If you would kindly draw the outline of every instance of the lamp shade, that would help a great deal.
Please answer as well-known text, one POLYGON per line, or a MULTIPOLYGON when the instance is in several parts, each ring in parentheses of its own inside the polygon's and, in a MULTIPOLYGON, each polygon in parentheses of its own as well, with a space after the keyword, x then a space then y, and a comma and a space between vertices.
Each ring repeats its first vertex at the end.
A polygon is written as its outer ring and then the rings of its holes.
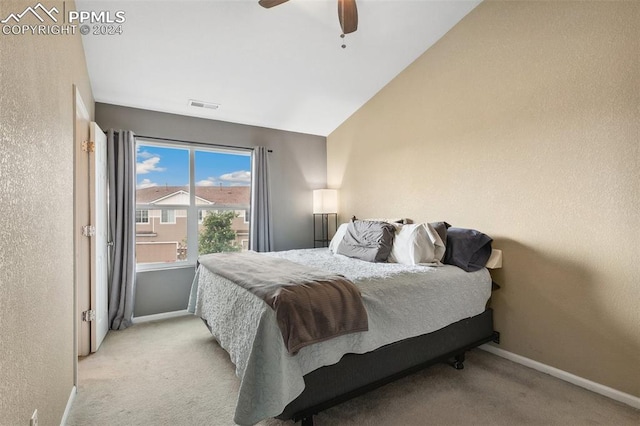
POLYGON ((337 190, 333 189, 319 189, 313 191, 313 214, 322 214, 337 213, 338 209, 338 194, 337 190))

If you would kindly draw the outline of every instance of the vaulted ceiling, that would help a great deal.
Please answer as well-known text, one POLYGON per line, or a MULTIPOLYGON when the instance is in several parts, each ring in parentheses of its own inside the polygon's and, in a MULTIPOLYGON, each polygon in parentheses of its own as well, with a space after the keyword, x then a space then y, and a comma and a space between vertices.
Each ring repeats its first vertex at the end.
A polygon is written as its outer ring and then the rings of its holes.
POLYGON ((341 39, 336 0, 291 0, 269 10, 259 6, 257 0, 162 1, 76 0, 76 10, 123 12, 126 19, 121 25, 122 34, 106 35, 87 34, 82 37, 95 100, 100 102, 325 136, 329 134, 472 10, 481 1, 449 0, 357 0, 359 23, 357 31, 341 39), (189 99, 219 104, 218 110, 189 106, 189 99))

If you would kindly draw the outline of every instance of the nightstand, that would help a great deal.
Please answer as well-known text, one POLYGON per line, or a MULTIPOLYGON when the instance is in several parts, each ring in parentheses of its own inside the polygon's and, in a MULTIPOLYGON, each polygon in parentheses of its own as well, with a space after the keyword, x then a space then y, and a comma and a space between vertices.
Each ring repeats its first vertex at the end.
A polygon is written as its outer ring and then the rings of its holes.
POLYGON ((337 213, 313 213, 314 239, 314 248, 321 247, 328 247, 331 240, 331 236, 337 231, 337 213))

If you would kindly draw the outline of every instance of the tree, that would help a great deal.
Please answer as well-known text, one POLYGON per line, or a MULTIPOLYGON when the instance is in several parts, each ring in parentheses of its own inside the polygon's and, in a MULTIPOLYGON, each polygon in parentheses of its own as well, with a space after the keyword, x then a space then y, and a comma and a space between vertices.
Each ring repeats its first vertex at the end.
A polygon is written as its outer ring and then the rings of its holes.
POLYGON ((203 220, 199 241, 199 254, 215 253, 220 252, 236 252, 242 249, 235 244, 236 235, 235 231, 231 229, 232 221, 238 215, 233 211, 219 212, 210 210, 203 220))

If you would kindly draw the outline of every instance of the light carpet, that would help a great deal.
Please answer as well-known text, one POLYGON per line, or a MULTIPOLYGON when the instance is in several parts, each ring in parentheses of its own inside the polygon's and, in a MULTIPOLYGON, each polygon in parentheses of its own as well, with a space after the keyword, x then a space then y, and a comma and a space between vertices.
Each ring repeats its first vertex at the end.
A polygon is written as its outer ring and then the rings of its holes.
MULTIPOLYGON (((122 331, 109 332, 98 353, 80 359, 78 391, 67 422, 67 426, 170 425, 233 425, 233 416, 239 383, 228 355, 215 341, 199 318, 188 316, 139 324, 122 331)), ((315 418, 315 425, 619 425, 640 425, 640 411, 560 380, 480 350, 474 350, 468 353, 464 369, 459 371, 445 364, 436 365, 320 413, 315 418)), ((263 426, 290 426, 294 423, 268 419, 258 423, 263 426)))

